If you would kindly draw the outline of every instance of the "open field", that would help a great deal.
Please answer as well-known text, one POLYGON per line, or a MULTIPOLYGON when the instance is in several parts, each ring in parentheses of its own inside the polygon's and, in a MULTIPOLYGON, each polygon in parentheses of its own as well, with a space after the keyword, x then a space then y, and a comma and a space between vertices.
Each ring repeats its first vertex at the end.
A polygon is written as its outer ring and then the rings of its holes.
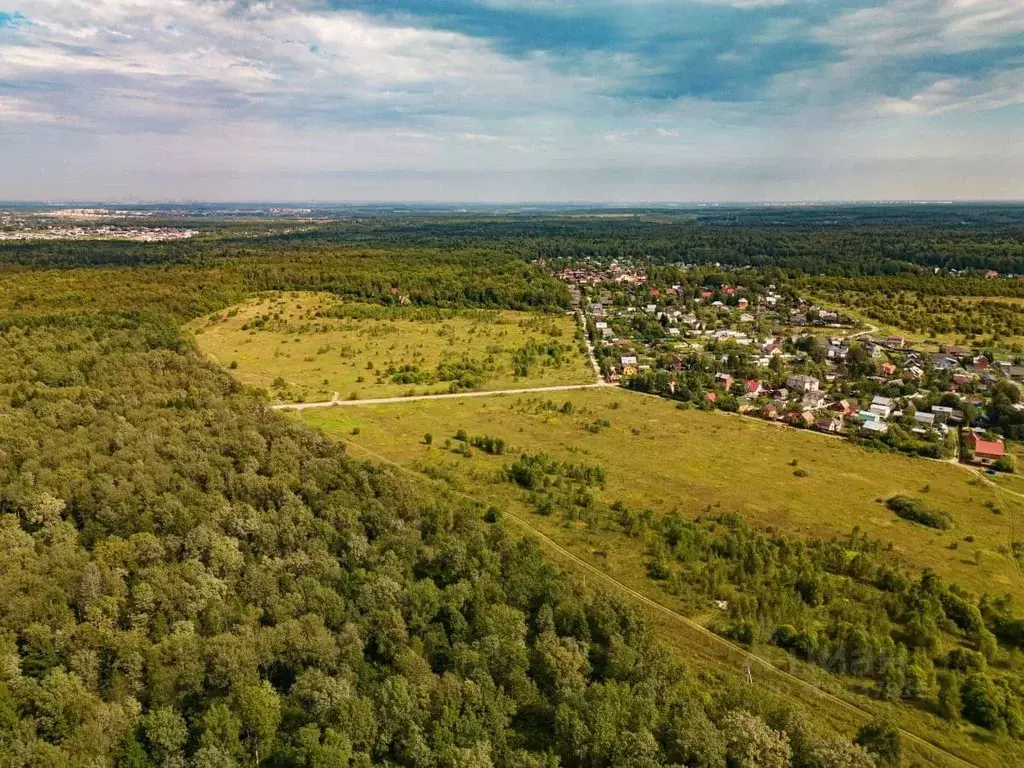
POLYGON ((489 310, 453 310, 399 306, 391 307, 346 303, 326 293, 290 293, 261 297, 189 323, 202 350, 232 371, 243 384, 269 389, 278 399, 287 402, 329 400, 336 391, 342 399, 389 397, 449 392, 461 389, 500 389, 592 383, 595 379, 585 354, 581 353, 575 321, 568 315, 489 310))
MULTIPOLYGON (((815 717, 843 733, 851 733, 872 716, 883 717, 933 745, 975 765, 1002 766, 1014 754, 1024 760, 1024 751, 1012 738, 993 739, 990 734, 972 727, 955 727, 924 710, 885 703, 855 692, 862 689, 854 679, 840 678, 803 663, 771 646, 755 646, 749 653, 724 640, 700 630, 709 617, 697 615, 695 623, 682 617, 685 607, 646 576, 644 549, 634 540, 619 535, 610 546, 606 534, 595 534, 580 526, 565 525, 555 518, 536 515, 519 493, 497 494, 493 473, 475 466, 479 451, 470 459, 459 457, 463 470, 446 471, 433 462, 411 461, 397 464, 410 470, 434 467, 434 471, 417 475, 421 481, 435 486, 442 494, 450 492, 472 496, 485 504, 498 500, 511 523, 509 528, 538 538, 550 556, 599 588, 621 593, 638 602, 665 646, 691 669, 720 668, 744 676, 750 668, 755 685, 803 707, 812 707, 815 717)), ((908 765, 946 766, 966 764, 905 736, 904 747, 908 765)), ((379 450, 366 447, 366 433, 351 434, 353 427, 343 436, 354 456, 380 461, 392 461, 379 450)), ((328 422, 326 428, 340 435, 342 424, 328 422)), ((424 452, 437 455, 438 449, 423 447, 424 452)), ((305 420, 321 423, 307 415, 305 420)))
POLYGON ((622 501, 634 508, 651 507, 657 515, 677 510, 691 518, 709 510, 739 511, 754 525, 778 527, 793 534, 826 538, 848 534, 856 525, 870 537, 891 543, 895 556, 914 568, 930 568, 979 592, 1008 592, 1024 598, 1024 584, 1007 549, 1014 538, 1024 538, 1024 499, 997 490, 967 471, 950 464, 889 454, 873 453, 839 440, 716 412, 680 411, 667 401, 618 390, 603 389, 561 393, 553 396, 508 396, 319 410, 303 413, 303 419, 335 435, 351 436, 352 440, 401 463, 450 477, 492 502, 505 503, 520 496, 516 487, 495 477, 511 459, 474 450, 469 458, 444 450, 441 443, 462 427, 471 435, 502 437, 513 451, 545 452, 558 459, 601 465, 608 476, 599 501, 622 501), (953 528, 940 532, 898 519, 880 501, 898 493, 921 498, 953 515, 953 528), (433 433, 433 447, 423 444, 424 433, 433 433), (573 413, 561 413, 560 406, 571 402, 573 413))

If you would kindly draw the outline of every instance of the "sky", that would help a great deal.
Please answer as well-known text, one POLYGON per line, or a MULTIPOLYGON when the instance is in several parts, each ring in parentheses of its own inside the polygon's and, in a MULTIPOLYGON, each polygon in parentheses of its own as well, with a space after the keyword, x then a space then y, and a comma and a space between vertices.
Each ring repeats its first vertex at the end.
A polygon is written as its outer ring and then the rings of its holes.
POLYGON ((0 0, 0 200, 84 200, 560 202, 1024 199, 1024 0, 348 0, 0 0))

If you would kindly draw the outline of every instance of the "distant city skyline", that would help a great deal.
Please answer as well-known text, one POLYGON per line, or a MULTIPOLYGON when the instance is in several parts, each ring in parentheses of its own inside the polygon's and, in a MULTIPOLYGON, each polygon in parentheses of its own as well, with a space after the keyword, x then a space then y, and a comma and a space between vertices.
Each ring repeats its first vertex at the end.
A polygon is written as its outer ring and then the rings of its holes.
POLYGON ((657 204, 669 203, 1019 200, 1024 197, 1024 4, 997 0, 667 0, 274 0, 0 0, 0 200, 78 201, 337 202, 657 204))

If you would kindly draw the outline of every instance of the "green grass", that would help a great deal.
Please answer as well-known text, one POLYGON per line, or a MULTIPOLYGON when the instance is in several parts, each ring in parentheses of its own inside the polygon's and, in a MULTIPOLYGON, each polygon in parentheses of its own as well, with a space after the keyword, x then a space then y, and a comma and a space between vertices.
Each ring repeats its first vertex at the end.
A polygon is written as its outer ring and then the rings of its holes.
MULTIPOLYGON (((1014 441, 1006 441, 1006 447, 1008 453, 1014 461, 1014 473, 1000 473, 990 479, 1010 491, 1017 493, 1024 494, 1024 442, 1014 441)), ((1024 530, 1019 530, 1017 539, 1024 540, 1024 530)))
POLYGON ((343 399, 386 397, 449 392, 453 384, 449 379, 435 380, 439 364, 467 366, 471 376, 470 388, 488 390, 570 384, 593 383, 594 376, 576 338, 577 326, 570 316, 491 310, 448 310, 344 303, 330 294, 288 293, 257 298, 193 322, 186 326, 195 333, 201 349, 224 366, 232 366, 232 373, 244 384, 267 389, 283 401, 329 400, 336 391, 343 399), (512 356, 530 341, 558 347, 560 355, 538 355, 525 374, 517 376, 512 356), (411 365, 417 369, 403 382, 387 372, 411 365))
POLYGON ((792 534, 825 538, 848 534, 855 525, 874 538, 891 543, 895 555, 910 567, 931 569, 978 592, 1011 593, 1024 599, 1024 584, 1007 549, 1015 531, 1024 539, 1024 500, 1001 492, 958 466, 917 458, 871 452, 837 439, 716 412, 680 411, 667 401, 614 389, 557 393, 555 404, 572 403, 573 415, 540 406, 548 397, 521 395, 312 410, 302 417, 330 434, 348 436, 356 427, 360 431, 350 439, 395 461, 444 476, 492 502, 507 503, 519 493, 510 483, 488 482, 512 459, 476 451, 468 458, 444 450, 441 444, 461 427, 471 434, 504 438, 513 451, 545 452, 557 458, 602 465, 608 476, 600 501, 622 500, 634 508, 651 507, 658 515, 675 510, 692 517, 711 510, 739 511, 756 526, 776 526, 792 534), (939 531, 898 519, 882 501, 897 494, 917 497, 952 514, 952 528, 939 531), (603 419, 611 424, 592 433, 586 426, 603 419), (423 435, 430 432, 434 445, 424 446, 423 435), (804 477, 793 476, 798 468, 808 474, 804 477))

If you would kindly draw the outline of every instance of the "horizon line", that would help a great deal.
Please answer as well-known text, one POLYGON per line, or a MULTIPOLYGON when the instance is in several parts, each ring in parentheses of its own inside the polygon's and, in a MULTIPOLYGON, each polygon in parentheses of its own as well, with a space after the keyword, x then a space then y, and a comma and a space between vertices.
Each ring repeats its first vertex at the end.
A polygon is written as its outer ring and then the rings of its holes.
POLYGON ((30 200, 0 199, 0 206, 214 206, 307 206, 311 205, 342 206, 427 206, 450 207, 462 206, 577 207, 649 208, 660 207, 749 206, 777 207, 782 206, 858 205, 939 205, 978 204, 985 205, 1024 204, 1024 198, 938 198, 934 199, 860 198, 769 200, 653 200, 649 201, 581 200, 530 200, 508 201, 478 200, 354 200, 298 199, 285 200, 263 199, 240 200, 194 199, 116 200, 96 198, 75 198, 68 199, 30 200))

